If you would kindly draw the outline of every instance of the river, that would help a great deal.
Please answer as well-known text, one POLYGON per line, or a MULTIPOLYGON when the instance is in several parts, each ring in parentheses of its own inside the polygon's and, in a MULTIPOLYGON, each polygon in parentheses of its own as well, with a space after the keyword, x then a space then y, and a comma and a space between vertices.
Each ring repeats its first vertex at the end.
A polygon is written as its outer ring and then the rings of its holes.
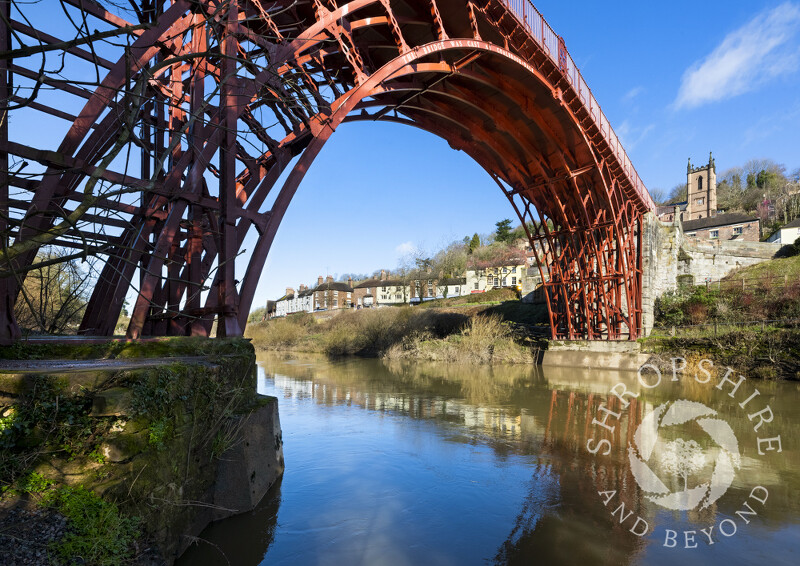
POLYGON ((657 375, 594 370, 521 366, 482 367, 356 359, 333 361, 317 356, 259 357, 258 392, 279 398, 286 467, 282 481, 271 489, 255 511, 212 524, 177 564, 182 565, 437 565, 506 564, 587 565, 800 564, 800 383, 744 380, 734 392, 735 373, 722 382, 719 375, 701 384, 703 376, 665 374, 655 387, 657 375), (633 475, 630 447, 674 494, 690 487, 706 496, 705 503, 689 510, 671 509, 655 502, 660 494, 642 490, 633 475), (679 436, 694 438, 704 454, 684 479, 673 470, 698 454, 683 454, 669 467, 668 458, 646 460, 647 444, 660 454, 679 436), (662 411, 661 424, 655 432, 647 415, 679 401, 706 414, 682 423, 662 411), (728 422, 735 447, 707 434, 711 423, 728 422), (633 394, 618 398, 608 392, 618 382, 633 394), (724 494, 712 497, 704 485, 720 486, 724 494), (770 411, 750 418, 769 404, 770 411))

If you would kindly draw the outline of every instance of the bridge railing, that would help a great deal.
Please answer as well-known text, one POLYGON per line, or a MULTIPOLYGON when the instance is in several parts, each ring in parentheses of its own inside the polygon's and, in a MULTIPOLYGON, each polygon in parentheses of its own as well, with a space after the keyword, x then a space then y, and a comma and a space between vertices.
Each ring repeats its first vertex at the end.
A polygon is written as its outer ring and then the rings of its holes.
POLYGON ((530 0, 503 0, 511 11, 550 57, 556 66, 560 68, 587 109, 645 206, 654 211, 655 204, 608 120, 566 48, 562 40, 551 27, 530 0))

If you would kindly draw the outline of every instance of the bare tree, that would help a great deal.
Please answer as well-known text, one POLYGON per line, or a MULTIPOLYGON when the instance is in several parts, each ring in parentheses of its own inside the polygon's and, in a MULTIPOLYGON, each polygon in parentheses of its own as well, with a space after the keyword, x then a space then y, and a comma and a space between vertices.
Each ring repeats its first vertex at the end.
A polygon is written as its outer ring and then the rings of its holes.
MULTIPOLYGON (((128 334, 140 335, 145 319, 182 320, 176 334, 199 320, 207 333, 215 314, 226 315, 220 332, 237 332, 237 317, 230 308, 239 281, 233 276, 241 228, 219 218, 235 218, 242 208, 232 195, 240 187, 254 185, 273 162, 282 136, 271 136, 273 127, 291 137, 309 117, 328 105, 319 88, 302 67, 280 74, 272 67, 270 45, 287 39, 272 21, 292 6, 228 0, 192 2, 186 6, 148 0, 0 0, 0 197, 0 319, 0 341, 14 336, 13 305, 21 299, 27 274, 60 263, 97 256, 105 258, 97 277, 114 297, 91 296, 90 311, 120 312, 128 287, 138 293, 128 334), (55 152, 14 142, 30 116, 58 131, 62 120, 72 124, 55 152), (60 29, 38 30, 44 14, 60 17, 60 29), (38 253, 46 245, 68 250, 56 255, 38 253), (239 98, 247 79, 253 94, 239 98)), ((117 318, 112 314, 91 318, 85 331, 110 332, 117 318)), ((244 213, 258 224, 258 208, 244 213)))
POLYGON ((91 277, 89 269, 83 269, 76 259, 60 260, 69 255, 65 250, 53 249, 46 249, 39 253, 38 262, 42 267, 29 271, 20 289, 21 299, 16 306, 16 317, 19 324, 24 328, 37 333, 58 334, 73 333, 77 328, 87 303, 91 277))

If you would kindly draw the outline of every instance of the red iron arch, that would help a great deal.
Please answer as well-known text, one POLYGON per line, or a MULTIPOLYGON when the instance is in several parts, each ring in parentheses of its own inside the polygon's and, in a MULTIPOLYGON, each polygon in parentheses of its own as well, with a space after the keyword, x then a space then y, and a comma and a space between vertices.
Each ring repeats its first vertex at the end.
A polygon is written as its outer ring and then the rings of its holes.
MULTIPOLYGON (((80 329, 87 335, 111 335, 130 284, 136 283, 138 293, 127 335, 134 338, 147 335, 207 334, 216 316, 221 335, 241 335, 270 246, 285 212, 306 172, 336 127, 349 120, 387 120, 415 126, 445 138, 452 147, 465 151, 489 173, 510 200, 538 257, 554 338, 633 339, 641 333, 641 220, 653 203, 560 39, 529 3, 497 0, 355 0, 348 3, 314 0, 313 4, 243 0, 229 2, 177 0, 156 17, 112 65, 77 117, 43 107, 43 112, 74 122, 55 153, 0 139, 2 152, 41 163, 47 170, 23 187, 33 193, 30 204, 11 204, 22 220, 14 238, 17 245, 59 225, 51 209, 70 210, 86 204, 79 191, 94 179, 138 192, 138 200, 93 199, 89 220, 103 226, 102 231, 67 225, 54 243, 66 245, 89 241, 106 258, 80 329), (112 150, 133 143, 143 154, 138 177, 110 171, 112 150), (259 236, 246 270, 237 278, 234 260, 249 230, 259 236), (112 210, 122 221, 111 222, 95 212, 112 210), (280 123, 284 137, 275 136, 270 122, 280 123), (282 187, 274 186, 291 165, 282 187), (143 103, 128 113, 132 99, 143 103), (261 148, 258 156, 247 151, 253 145, 261 148)), ((85 0, 66 0, 121 28, 120 18, 85 0)), ((7 278, 0 290, 14 301, 19 283, 7 278)), ((34 260, 35 248, 15 258, 18 266, 34 260)), ((10 187, 24 184, 7 173, 10 187)), ((25 74, 21 65, 11 65, 10 71, 25 74)))

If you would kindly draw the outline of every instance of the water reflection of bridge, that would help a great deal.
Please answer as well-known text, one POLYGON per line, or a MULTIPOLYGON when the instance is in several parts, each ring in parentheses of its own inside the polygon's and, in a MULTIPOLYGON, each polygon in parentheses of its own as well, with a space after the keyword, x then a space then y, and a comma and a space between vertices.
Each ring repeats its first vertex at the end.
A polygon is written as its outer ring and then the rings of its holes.
MULTIPOLYGON (((704 512, 684 515, 686 528, 702 528, 734 515, 754 485, 765 485, 770 491, 770 502, 752 532, 797 519, 792 501, 798 501, 797 480, 798 452, 786 445, 780 459, 765 461, 754 456, 754 426, 729 395, 690 379, 666 384, 655 391, 638 387, 635 374, 522 366, 482 368, 360 360, 332 362, 320 359, 305 364, 269 362, 264 368, 274 376, 276 388, 288 398, 305 398, 326 406, 343 405, 435 423, 449 441, 487 444, 500 457, 515 455, 530 458, 530 484, 513 527, 495 557, 498 562, 511 563, 537 555, 547 564, 572 564, 577 563, 626 564, 647 544, 629 532, 633 519, 621 525, 611 513, 623 501, 627 509, 654 525, 658 524, 658 508, 644 498, 629 471, 626 449, 643 416, 663 402, 684 397, 710 404, 732 426, 740 443, 743 460, 742 472, 723 499, 704 512), (624 409, 608 389, 619 381, 641 396, 624 409), (608 456, 591 456, 585 447, 588 438, 608 438, 614 449, 608 456), (601 404, 620 414, 619 420, 610 419, 614 432, 592 425, 601 404), (604 507, 597 491, 614 490, 618 493, 608 507, 604 507)), ((797 385, 759 382, 758 388, 775 409, 777 425, 786 436, 798 433, 797 385)))

